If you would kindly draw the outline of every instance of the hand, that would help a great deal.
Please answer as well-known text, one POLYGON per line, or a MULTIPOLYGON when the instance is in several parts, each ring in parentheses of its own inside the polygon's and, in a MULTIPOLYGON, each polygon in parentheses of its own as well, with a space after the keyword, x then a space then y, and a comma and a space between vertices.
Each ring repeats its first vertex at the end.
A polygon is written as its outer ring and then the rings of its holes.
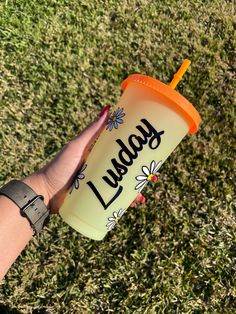
POLYGON ((46 205, 50 210, 51 213, 58 213, 59 210, 71 186, 78 171, 82 164, 86 159, 93 144, 104 128, 108 119, 110 106, 106 106, 100 113, 100 116, 88 126, 77 136, 65 145, 59 153, 46 165, 41 169, 23 180, 27 184, 32 187, 35 192, 44 196, 44 201, 46 205))
MULTIPOLYGON (((76 175, 83 162, 85 161, 94 142, 103 130, 109 117, 109 112, 110 106, 106 106, 101 112, 99 118, 97 119, 87 127, 77 136, 64 146, 62 150, 56 155, 54 159, 37 172, 26 178, 22 181, 31 186, 36 193, 44 196, 44 201, 51 213, 58 213, 59 210, 70 188, 74 181, 76 175)), ((142 201, 139 194, 132 204, 132 208, 138 202, 143 202, 143 198, 142 201)))
POLYGON ((130 205, 131 208, 135 207, 135 205, 141 203, 145 203, 146 199, 141 193, 139 193, 136 198, 130 205))
MULTIPOLYGON (((29 186, 39 195, 44 196, 44 201, 51 213, 58 213, 61 206, 67 193, 70 189, 72 184, 79 169, 86 159, 93 144, 104 128, 108 119, 108 112, 111 106, 107 106, 102 111, 99 118, 97 119, 81 132, 82 133, 73 139, 57 154, 55 158, 38 171, 22 180, 29 186)), ((7 197, 1 196, 0 199, 0 252, 2 253, 0 257, 1 261, 0 266, 0 281, 32 237, 33 230, 27 220, 20 214, 18 206, 7 197)))

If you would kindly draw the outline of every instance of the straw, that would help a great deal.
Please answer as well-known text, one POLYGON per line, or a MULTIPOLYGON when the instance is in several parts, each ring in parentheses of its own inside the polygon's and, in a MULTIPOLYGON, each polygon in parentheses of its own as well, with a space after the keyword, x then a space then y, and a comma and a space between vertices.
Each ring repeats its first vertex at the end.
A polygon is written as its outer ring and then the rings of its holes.
POLYGON ((178 71, 175 73, 173 78, 169 85, 172 89, 175 89, 177 85, 182 78, 187 69, 191 63, 191 61, 187 59, 185 59, 182 64, 178 71))

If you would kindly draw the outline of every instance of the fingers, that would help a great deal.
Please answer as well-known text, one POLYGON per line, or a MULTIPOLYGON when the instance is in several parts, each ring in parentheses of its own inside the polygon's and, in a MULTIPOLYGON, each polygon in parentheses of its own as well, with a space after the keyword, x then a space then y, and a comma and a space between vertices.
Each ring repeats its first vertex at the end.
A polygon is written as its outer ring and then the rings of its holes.
POLYGON ((135 199, 130 205, 131 209, 132 208, 136 205, 140 203, 143 204, 141 203, 145 203, 146 199, 140 192, 135 199))
POLYGON ((72 173, 74 174, 85 160, 86 160, 89 153, 94 143, 101 133, 106 125, 109 116, 109 112, 110 106, 106 106, 101 112, 99 117, 94 121, 87 126, 82 132, 65 145, 63 149, 59 154, 61 160, 63 160, 63 164, 66 161, 68 165, 72 166, 73 170, 72 173))
POLYGON ((83 153, 83 157, 87 158, 86 157, 85 155, 87 155, 91 149, 91 147, 99 136, 103 130, 105 126, 109 116, 109 111, 110 107, 109 105, 105 107, 104 107, 100 113, 100 116, 93 122, 89 125, 77 136, 71 141, 72 145, 74 143, 83 153))
POLYGON ((109 115, 110 106, 106 106, 102 111, 99 117, 82 131, 81 133, 63 147, 63 149, 47 164, 43 167, 40 171, 44 176, 47 183, 47 188, 50 195, 50 199, 56 199, 50 202, 55 204, 51 206, 55 209, 59 208, 61 203, 60 197, 63 199, 66 193, 70 187, 78 170, 86 158, 87 155, 91 146, 95 140, 100 134, 104 128, 109 115))
POLYGON ((77 136, 72 140, 66 144, 63 148, 42 170, 50 177, 56 177, 59 179, 63 179, 63 175, 68 178, 68 181, 71 181, 76 172, 83 162, 86 157, 88 151, 90 147, 94 141, 99 135, 102 131, 106 124, 108 117, 109 107, 107 105, 106 110, 103 110, 103 114, 88 126, 77 136))

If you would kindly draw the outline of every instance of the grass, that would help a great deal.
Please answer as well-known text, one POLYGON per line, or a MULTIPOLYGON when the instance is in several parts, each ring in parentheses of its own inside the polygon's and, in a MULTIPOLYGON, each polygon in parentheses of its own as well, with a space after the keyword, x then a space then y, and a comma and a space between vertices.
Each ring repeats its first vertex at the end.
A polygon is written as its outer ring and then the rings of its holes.
POLYGON ((34 238, 18 259, 0 285, 0 313, 39 313, 43 308, 58 313, 137 313, 145 314, 160 313, 235 313, 236 303, 236 291, 235 278, 236 273, 235 168, 235 36, 235 20, 233 2, 225 0, 181 0, 131 1, 22 0, 7 0, 0 3, 0 135, 1 143, 0 166, 0 185, 12 178, 21 178, 36 170, 53 157, 64 144, 94 119, 104 104, 115 104, 121 93, 119 85, 126 76, 136 72, 153 76, 165 82, 169 81, 183 59, 187 57, 192 60, 192 66, 177 89, 194 104, 201 114, 202 120, 200 131, 194 136, 186 137, 162 167, 161 178, 153 189, 146 189, 147 204, 128 210, 118 226, 100 243, 78 235, 58 217, 53 217, 47 229, 39 237, 34 238))

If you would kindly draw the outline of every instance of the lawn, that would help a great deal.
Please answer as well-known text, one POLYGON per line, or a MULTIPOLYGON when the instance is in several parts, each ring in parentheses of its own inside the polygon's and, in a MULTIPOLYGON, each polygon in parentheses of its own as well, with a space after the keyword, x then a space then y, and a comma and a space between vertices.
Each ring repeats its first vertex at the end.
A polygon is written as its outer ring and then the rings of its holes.
POLYGON ((42 313, 45 308, 55 314, 98 313, 138 313, 142 314, 165 313, 236 313, 236 253, 235 184, 236 122, 235 107, 235 19, 233 1, 221 0, 156 0, 150 1, 86 0, 4 0, 0 5, 0 185, 13 178, 21 178, 37 170, 54 156, 63 145, 78 133, 96 117, 103 106, 107 104, 115 105, 121 94, 120 84, 129 74, 140 73, 153 76, 167 84, 185 57, 193 62, 177 90, 195 105, 202 118, 200 129, 196 135, 186 137, 163 165, 159 182, 145 190, 146 203, 129 209, 116 228, 101 242, 83 237, 63 222, 59 216, 53 216, 46 230, 31 241, 0 284, 0 313, 42 313))

